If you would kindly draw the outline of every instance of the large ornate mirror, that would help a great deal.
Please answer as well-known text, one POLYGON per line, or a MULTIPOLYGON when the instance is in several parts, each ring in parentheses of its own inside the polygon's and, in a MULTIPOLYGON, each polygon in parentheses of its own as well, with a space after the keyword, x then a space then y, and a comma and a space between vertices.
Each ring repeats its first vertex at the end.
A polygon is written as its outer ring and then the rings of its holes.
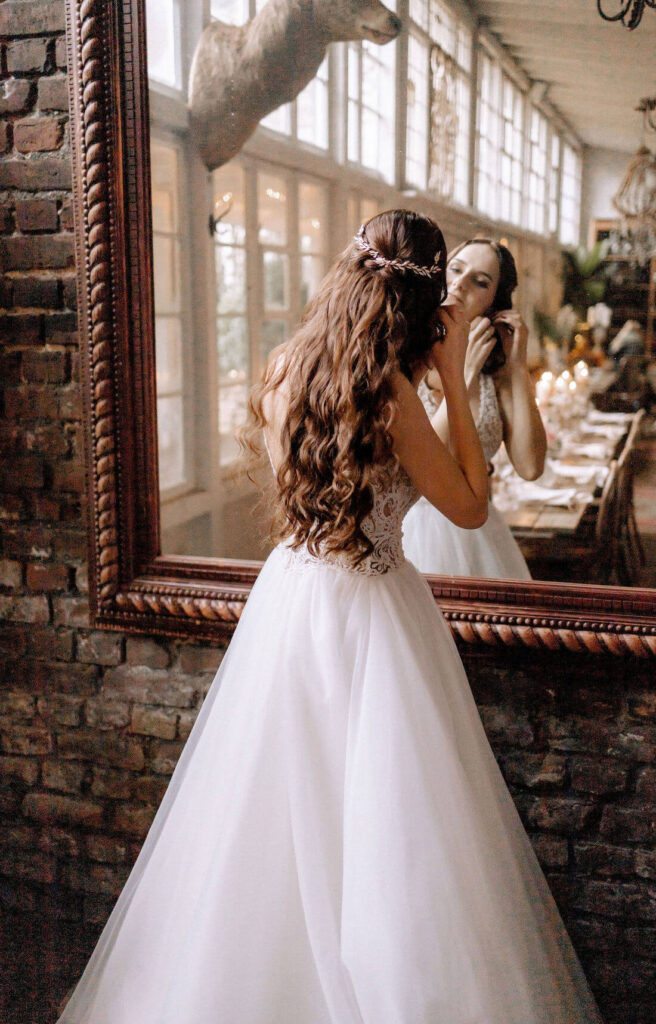
POLYGON ((610 202, 640 141, 641 116, 633 107, 656 83, 643 80, 656 37, 648 17, 635 34, 601 21, 592 1, 565 12, 556 4, 447 0, 365 0, 340 6, 332 0, 295 5, 282 1, 228 0, 124 0, 114 5, 70 0, 68 11, 72 64, 77 242, 83 329, 86 333, 93 597, 97 623, 124 629, 215 635, 233 627, 268 546, 265 513, 238 453, 237 432, 245 422, 249 390, 272 348, 289 337, 330 262, 369 215, 397 205, 428 213, 441 224, 450 248, 478 234, 503 241, 514 255, 520 280, 513 301, 529 328, 528 357, 550 443, 545 472, 535 481, 521 481, 500 449, 492 475, 493 497, 527 560, 533 578, 521 581, 431 577, 434 593, 460 635, 468 641, 656 653, 656 544, 650 546, 648 501, 656 466, 656 442, 651 433, 649 361, 656 323, 656 264, 644 250, 634 260, 610 202), (229 86, 233 96, 252 95, 264 115, 245 126, 243 102, 229 116, 215 98, 229 86), (585 234, 590 246, 612 234, 613 248, 563 257, 585 234), (599 571, 608 536, 618 550, 599 571), (598 524, 611 508, 613 528, 604 535, 598 524))

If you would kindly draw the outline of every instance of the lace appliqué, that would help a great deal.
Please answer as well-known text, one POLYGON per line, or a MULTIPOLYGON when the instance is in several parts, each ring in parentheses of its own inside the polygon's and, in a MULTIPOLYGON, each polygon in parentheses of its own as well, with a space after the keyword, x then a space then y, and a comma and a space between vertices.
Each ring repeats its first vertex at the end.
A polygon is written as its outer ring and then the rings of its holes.
POLYGON ((367 576, 377 576, 399 568, 405 563, 402 541, 402 522, 409 509, 419 498, 419 493, 402 467, 391 465, 382 469, 379 478, 373 486, 374 492, 373 508, 362 524, 363 531, 373 544, 373 551, 357 565, 354 565, 346 552, 332 552, 315 557, 304 547, 294 550, 286 544, 280 545, 288 566, 297 569, 310 568, 318 564, 331 566, 339 570, 367 576))
POLYGON ((480 373, 479 378, 479 411, 476 426, 486 461, 489 465, 501 445, 503 438, 503 426, 494 381, 491 375, 480 373))

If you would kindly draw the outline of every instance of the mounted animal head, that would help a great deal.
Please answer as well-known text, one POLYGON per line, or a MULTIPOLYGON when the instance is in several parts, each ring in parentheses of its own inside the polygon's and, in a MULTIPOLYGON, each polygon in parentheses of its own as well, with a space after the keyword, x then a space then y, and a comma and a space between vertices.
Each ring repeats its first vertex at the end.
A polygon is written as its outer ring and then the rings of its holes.
POLYGON ((330 42, 360 40, 367 40, 381 45, 391 41, 398 35, 402 27, 401 19, 378 0, 313 0, 314 15, 318 26, 326 33, 330 42))

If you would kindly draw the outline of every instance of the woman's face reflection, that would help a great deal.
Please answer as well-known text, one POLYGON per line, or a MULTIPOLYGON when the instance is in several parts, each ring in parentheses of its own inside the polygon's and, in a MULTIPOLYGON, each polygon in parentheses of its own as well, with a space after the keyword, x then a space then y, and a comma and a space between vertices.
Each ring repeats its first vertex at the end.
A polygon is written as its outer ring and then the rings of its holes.
POLYGON ((467 246, 451 258, 447 266, 446 277, 448 292, 462 302, 466 318, 471 321, 487 312, 494 299, 499 281, 499 261, 493 248, 487 244, 473 244, 467 246))

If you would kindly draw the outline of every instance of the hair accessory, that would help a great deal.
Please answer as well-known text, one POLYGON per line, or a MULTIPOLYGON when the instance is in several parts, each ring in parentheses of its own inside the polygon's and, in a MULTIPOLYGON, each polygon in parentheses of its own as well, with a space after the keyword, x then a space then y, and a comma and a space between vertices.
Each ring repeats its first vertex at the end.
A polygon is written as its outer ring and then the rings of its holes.
POLYGON ((440 252, 436 253, 433 265, 429 267, 419 265, 407 259, 390 259, 385 257, 365 239, 365 226, 363 223, 354 238, 355 243, 380 267, 389 267, 396 270, 405 271, 430 278, 441 271, 440 252))

